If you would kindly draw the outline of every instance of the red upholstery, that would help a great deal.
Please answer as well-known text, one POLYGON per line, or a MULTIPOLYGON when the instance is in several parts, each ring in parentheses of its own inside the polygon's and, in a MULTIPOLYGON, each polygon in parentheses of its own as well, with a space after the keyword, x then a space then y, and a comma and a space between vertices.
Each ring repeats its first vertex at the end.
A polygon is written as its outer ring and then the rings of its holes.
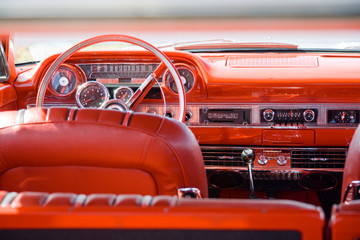
POLYGON ((60 202, 67 198, 72 198, 73 194, 61 194, 33 193, 28 192, 17 194, 13 201, 23 202, 23 204, 14 208, 11 201, 4 203, 0 209, 0 226, 1 230, 12 229, 122 229, 167 229, 194 230, 251 231, 252 233, 268 231, 270 236, 272 232, 295 231, 302 240, 312 240, 323 239, 323 228, 325 224, 324 215, 320 207, 289 200, 240 200, 218 199, 179 199, 175 196, 162 196, 116 195, 93 194, 89 196, 81 195, 76 195, 75 199, 78 204, 74 203, 69 208, 68 201, 64 201, 63 206, 59 205, 55 206, 47 204, 51 198, 53 202, 60 202), (38 201, 34 201, 36 197, 38 201))
POLYGON ((123 112, 110 110, 53 108, 47 109, 34 108, 30 109, 0 113, 0 189, 10 191, 72 192, 89 194, 94 193, 124 193, 158 195, 175 195, 178 187, 195 187, 200 189, 203 195, 207 197, 207 183, 203 160, 199 146, 192 132, 183 124, 168 118, 140 113, 133 113, 127 122, 123 112))
POLYGON ((341 201, 345 200, 344 199, 344 195, 347 188, 350 183, 355 180, 360 180, 360 127, 358 127, 354 134, 351 142, 349 147, 347 156, 344 169, 343 180, 342 190, 341 201))
POLYGON ((349 204, 342 203, 333 207, 332 215, 330 223, 331 237, 332 240, 349 240, 360 239, 360 200, 355 200, 348 203, 349 204))

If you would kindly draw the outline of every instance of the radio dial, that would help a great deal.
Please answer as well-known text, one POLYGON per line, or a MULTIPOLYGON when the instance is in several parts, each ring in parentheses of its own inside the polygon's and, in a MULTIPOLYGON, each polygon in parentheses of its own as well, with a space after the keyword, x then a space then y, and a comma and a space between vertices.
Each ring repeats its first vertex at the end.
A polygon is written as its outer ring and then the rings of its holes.
POLYGON ((306 122, 310 122, 314 120, 315 119, 315 115, 314 111, 310 110, 305 110, 303 114, 304 119, 306 122))
POLYGON ((266 109, 263 113, 263 117, 266 121, 271 122, 269 121, 273 121, 275 114, 275 112, 274 111, 270 109, 266 109))

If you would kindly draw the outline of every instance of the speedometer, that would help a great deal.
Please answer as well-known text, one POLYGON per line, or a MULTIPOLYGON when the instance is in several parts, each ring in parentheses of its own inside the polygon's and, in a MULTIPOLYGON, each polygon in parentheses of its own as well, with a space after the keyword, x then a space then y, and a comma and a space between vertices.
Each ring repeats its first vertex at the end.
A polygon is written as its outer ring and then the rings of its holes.
POLYGON ((92 82, 87 82, 80 86, 77 91, 76 96, 76 100, 79 106, 85 108, 100 108, 105 102, 109 100, 109 93, 106 87, 102 84, 98 82, 94 82, 90 81, 92 82))

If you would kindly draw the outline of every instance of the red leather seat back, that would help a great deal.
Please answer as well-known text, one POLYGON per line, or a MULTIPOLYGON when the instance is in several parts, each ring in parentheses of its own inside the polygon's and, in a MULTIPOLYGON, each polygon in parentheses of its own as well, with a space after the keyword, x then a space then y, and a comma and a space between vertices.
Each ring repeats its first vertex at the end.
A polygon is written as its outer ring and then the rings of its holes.
POLYGON ((360 239, 360 228, 359 230, 360 222, 360 200, 355 200, 348 203, 342 203, 333 207, 331 221, 330 219, 331 240, 349 240, 360 239))
POLYGON ((207 183, 203 160, 199 146, 192 132, 183 124, 168 118, 140 113, 126 114, 122 112, 110 110, 53 108, 48 109, 34 108, 32 109, 0 113, 0 189, 11 191, 30 191, 92 193, 127 193, 157 195, 157 194, 174 195, 178 187, 196 187, 200 189, 204 196, 207 196, 207 183))
POLYGON ((360 127, 358 127, 354 134, 348 150, 348 152, 345 164, 343 178, 342 190, 341 201, 345 200, 344 199, 345 192, 348 186, 352 181, 356 180, 360 180, 360 127))
POLYGON ((283 239, 322 240, 325 221, 323 212, 320 207, 289 200, 266 200, 192 199, 180 199, 175 196, 153 196, 103 194, 79 195, 66 193, 36 193, 30 192, 2 194, 0 190, 0 201, 3 205, 0 209, 0 232, 2 236, 21 237, 36 234, 32 230, 37 229, 38 238, 47 234, 72 236, 71 229, 80 229, 84 232, 99 230, 96 234, 101 234, 100 239, 107 239, 109 234, 117 234, 118 238, 125 239, 242 239, 283 239), (104 231, 104 229, 116 231, 111 233, 104 231), (162 232, 161 236, 151 234, 162 232))

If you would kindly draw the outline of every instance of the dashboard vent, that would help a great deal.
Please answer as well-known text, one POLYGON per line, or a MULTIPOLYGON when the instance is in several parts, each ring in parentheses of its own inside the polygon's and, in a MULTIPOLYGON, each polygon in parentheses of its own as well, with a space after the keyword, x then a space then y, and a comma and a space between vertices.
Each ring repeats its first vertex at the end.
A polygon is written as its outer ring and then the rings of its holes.
POLYGON ((242 148, 228 148, 208 147, 201 147, 201 149, 204 160, 206 166, 245 166, 241 159, 241 154, 243 150, 242 148))
POLYGON ((291 150, 291 167, 296 168, 344 168, 345 161, 347 153, 347 149, 299 149, 295 150, 291 150))

